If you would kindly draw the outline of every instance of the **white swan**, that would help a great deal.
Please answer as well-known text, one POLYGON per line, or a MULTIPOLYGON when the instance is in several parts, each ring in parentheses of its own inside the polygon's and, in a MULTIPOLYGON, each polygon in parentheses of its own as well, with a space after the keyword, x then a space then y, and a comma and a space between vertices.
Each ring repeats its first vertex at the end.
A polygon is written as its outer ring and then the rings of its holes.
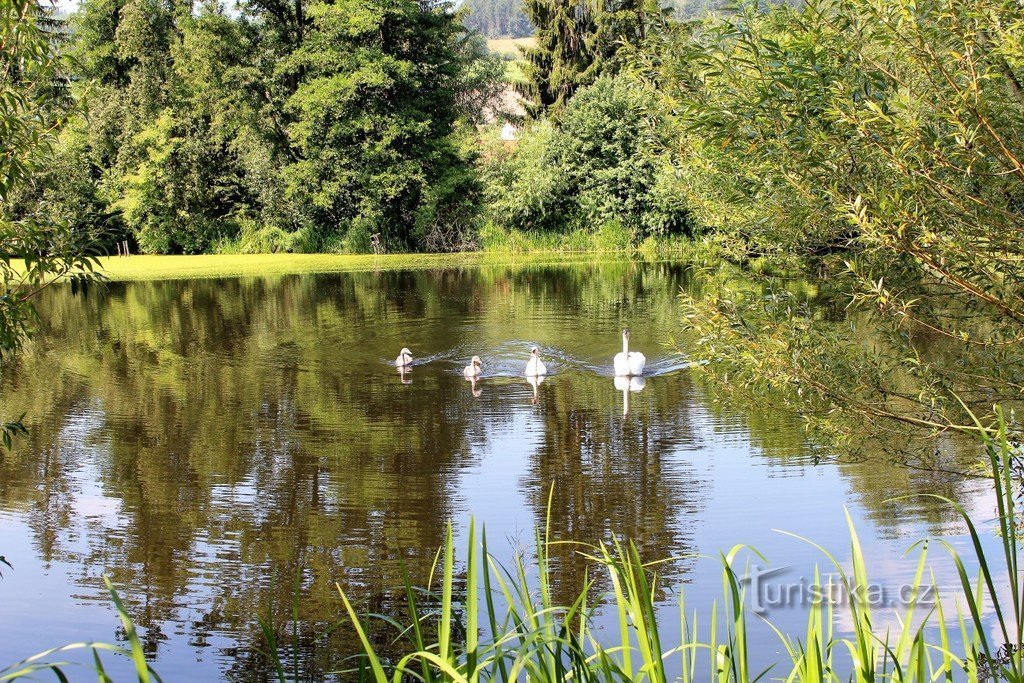
POLYGON ((616 376, 621 377, 630 377, 642 375, 646 361, 645 356, 639 352, 630 352, 628 348, 629 337, 629 333, 628 329, 623 329, 622 333, 623 347, 623 351, 615 355, 614 360, 614 371, 616 376))
POLYGON ((403 347, 395 361, 395 366, 401 368, 412 366, 412 356, 410 351, 407 347, 403 347))
POLYGON ((482 372, 482 362, 479 356, 473 356, 470 365, 466 366, 463 371, 464 376, 468 378, 476 378, 480 376, 482 372))
POLYGON ((529 377, 535 377, 547 375, 547 369, 545 365, 540 359, 538 347, 533 347, 531 353, 531 357, 526 366, 525 375, 529 377))

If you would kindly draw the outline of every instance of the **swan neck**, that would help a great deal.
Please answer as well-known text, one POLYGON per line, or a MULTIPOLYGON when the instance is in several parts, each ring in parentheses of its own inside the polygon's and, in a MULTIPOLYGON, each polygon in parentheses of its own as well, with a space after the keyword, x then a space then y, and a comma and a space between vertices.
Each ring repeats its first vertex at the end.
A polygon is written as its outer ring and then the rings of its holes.
POLYGON ((623 353, 628 356, 628 337, 625 335, 623 335, 623 353))

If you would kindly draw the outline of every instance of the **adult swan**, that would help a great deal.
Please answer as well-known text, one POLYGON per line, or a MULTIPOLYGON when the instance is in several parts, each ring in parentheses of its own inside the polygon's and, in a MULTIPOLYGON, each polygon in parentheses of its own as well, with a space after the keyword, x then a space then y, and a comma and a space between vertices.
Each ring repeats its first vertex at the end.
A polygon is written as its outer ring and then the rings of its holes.
POLYGON ((545 365, 540 359, 538 347, 532 347, 531 356, 526 366, 525 375, 529 377, 539 377, 547 374, 547 369, 545 365))
POLYGON ((627 377, 642 376, 646 360, 645 356, 639 352, 630 352, 628 347, 629 339, 629 332, 627 328, 622 330, 623 351, 615 355, 614 360, 614 372, 617 377, 627 377))

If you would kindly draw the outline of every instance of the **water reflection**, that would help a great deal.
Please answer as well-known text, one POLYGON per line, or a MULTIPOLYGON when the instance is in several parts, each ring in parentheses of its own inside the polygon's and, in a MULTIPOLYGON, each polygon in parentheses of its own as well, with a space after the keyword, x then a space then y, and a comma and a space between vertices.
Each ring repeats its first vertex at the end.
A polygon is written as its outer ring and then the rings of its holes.
MULTIPOLYGON (((908 491, 933 491, 964 502, 971 489, 960 480, 887 467, 870 458, 817 467, 800 425, 772 413, 770 406, 739 413, 726 408, 685 370, 685 360, 661 347, 678 325, 677 292, 696 287, 691 270, 679 264, 615 264, 370 273, 110 285, 107 295, 82 302, 56 290, 44 296, 40 336, 3 377, 4 405, 27 411, 31 435, 0 466, 0 546, 18 569, 0 583, 0 597, 24 627, 0 639, 0 660, 8 661, 51 645, 70 609, 80 629, 65 640, 110 639, 101 574, 123 587, 164 678, 227 676, 261 680, 269 670, 255 616, 264 614, 283 624, 289 616, 288 592, 299 576, 301 668, 308 676, 345 667, 342 657, 356 646, 344 628, 325 641, 315 637, 341 616, 332 584, 337 581, 371 613, 398 610, 403 564, 417 583, 426 581, 448 520, 475 514, 487 524, 492 551, 505 559, 550 517, 553 538, 594 543, 618 534, 634 538, 645 558, 677 558, 662 569, 667 579, 702 581, 690 556, 741 541, 757 542, 758 527, 744 518, 755 505, 767 529, 792 523, 791 510, 849 502, 886 537, 923 529, 948 530, 949 515, 923 503, 891 500, 908 491), (636 349, 648 357, 648 379, 608 382, 619 329, 629 326, 636 349), (554 376, 524 383, 522 349, 538 344, 554 376), (390 354, 415 338, 414 368, 395 370, 390 354), (460 369, 474 352, 485 358, 486 379, 464 379, 460 369), (800 497, 785 489, 786 478, 807 478, 800 497), (735 500, 720 501, 724 488, 734 489, 735 500)), ((585 564, 568 544, 554 548, 556 600, 574 598, 585 582, 585 564)), ((819 514, 807 535, 843 533, 819 514)))
POLYGON ((546 377, 544 376, 527 376, 526 380, 533 390, 533 394, 531 402, 533 405, 537 405, 539 398, 539 386, 545 381, 546 377))
POLYGON ((616 376, 614 379, 614 385, 617 391, 622 391, 623 409, 623 417, 629 416, 629 404, 630 400, 629 396, 631 392, 639 392, 643 390, 646 385, 646 379, 639 376, 616 376))

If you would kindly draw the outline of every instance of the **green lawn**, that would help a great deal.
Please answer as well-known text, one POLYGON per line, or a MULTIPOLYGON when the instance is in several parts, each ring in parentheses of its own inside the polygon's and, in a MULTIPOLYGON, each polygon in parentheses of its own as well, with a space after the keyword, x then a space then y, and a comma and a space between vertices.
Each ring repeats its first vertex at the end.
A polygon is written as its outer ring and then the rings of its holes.
POLYGON ((384 270, 449 268, 468 266, 610 261, 629 259, 627 253, 575 254, 552 252, 526 254, 473 252, 454 254, 402 254, 378 256, 370 255, 306 254, 225 255, 104 257, 101 261, 102 271, 111 280, 124 281, 204 278, 226 276, 252 276, 384 270))

